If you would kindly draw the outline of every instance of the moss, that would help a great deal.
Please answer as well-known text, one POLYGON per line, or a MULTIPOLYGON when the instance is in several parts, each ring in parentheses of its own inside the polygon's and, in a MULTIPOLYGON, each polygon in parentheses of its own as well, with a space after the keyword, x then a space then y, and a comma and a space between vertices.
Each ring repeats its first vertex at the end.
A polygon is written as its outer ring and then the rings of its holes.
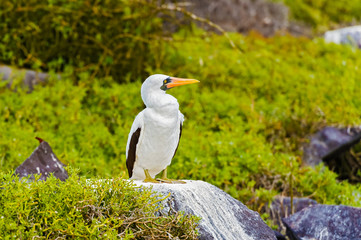
MULTIPOLYGON (((200 79, 200 84, 173 89, 168 92, 176 97, 186 118, 178 151, 168 171, 171 178, 187 178, 205 180, 223 189, 255 210, 262 212, 263 207, 277 194, 311 197, 321 203, 342 204, 360 207, 360 184, 352 185, 345 181, 339 182, 335 173, 323 166, 313 169, 302 166, 300 146, 307 142, 306 137, 326 125, 341 126, 360 125, 361 121, 359 116, 361 103, 359 96, 361 89, 358 77, 361 73, 360 51, 350 47, 324 43, 323 39, 296 38, 288 35, 265 38, 254 33, 247 36, 231 33, 229 37, 241 52, 230 46, 229 39, 194 29, 193 35, 184 30, 172 35, 173 41, 154 46, 157 52, 151 59, 155 64, 147 65, 142 74, 134 74, 131 70, 123 69, 122 76, 134 76, 133 82, 120 84, 110 75, 95 78, 86 68, 80 69, 71 62, 64 64, 61 81, 55 76, 56 68, 50 70, 52 76, 46 84, 36 86, 33 92, 29 93, 18 84, 11 89, 6 88, 6 82, 0 83, 0 165, 2 173, 13 170, 36 148, 35 135, 43 138, 50 144, 60 160, 67 164, 80 169, 80 176, 88 178, 115 178, 126 175, 125 158, 125 149, 127 137, 134 117, 144 107, 139 94, 143 74, 163 73, 175 76, 200 79)), ((15 61, 25 61, 18 54, 15 61)), ((82 191, 80 185, 77 191, 82 191)))
MULTIPOLYGON (((361 74, 359 52, 348 47, 325 43, 321 40, 311 40, 287 36, 265 39, 254 33, 246 37, 235 34, 232 39, 243 47, 244 54, 235 51, 223 36, 192 37, 186 42, 181 42, 182 35, 175 35, 173 45, 164 49, 165 57, 162 69, 150 69, 151 72, 163 72, 175 76, 196 78, 202 81, 199 85, 173 89, 168 92, 177 97, 186 119, 179 149, 169 171, 170 177, 199 179, 204 180, 224 189, 256 210, 269 201, 274 194, 289 194, 289 175, 291 171, 295 179, 294 191, 297 196, 312 195, 317 201, 339 203, 360 206, 353 194, 360 186, 337 185, 336 176, 328 171, 301 168, 300 149, 307 135, 326 125, 348 126, 360 124, 358 95, 361 86, 357 82, 357 76, 361 74), (336 197, 331 200, 323 197, 329 193, 349 195, 344 200, 336 197), (315 174, 316 182, 303 178, 304 173, 315 174), (333 179, 330 186, 322 184, 323 178, 333 179)), ((37 142, 28 140, 38 136, 48 141, 59 158, 66 164, 79 168, 82 176, 108 178, 126 174, 125 161, 125 146, 129 130, 135 116, 143 107, 140 95, 140 82, 119 85, 110 78, 96 79, 89 81, 85 72, 77 76, 78 81, 73 82, 75 72, 65 72, 61 81, 54 77, 44 86, 37 86, 31 94, 19 90, 15 92, 5 87, 1 88, 0 127, 4 130, 0 138, 0 165, 5 171, 16 168, 35 149, 37 142)))
POLYGON ((62 182, 53 177, 46 181, 29 182, 21 181, 16 177, 1 172, 0 178, 2 182, 0 186, 0 232, 2 237, 7 236, 15 239, 28 239, 32 238, 49 239, 63 238, 102 239, 147 239, 146 235, 155 239, 167 239, 171 238, 188 239, 197 239, 197 233, 196 228, 197 218, 180 213, 174 212, 164 215, 160 214, 159 196, 148 189, 141 190, 130 182, 120 178, 111 180, 87 179, 79 176, 74 170, 70 168, 70 177, 66 182, 62 182))
POLYGON ((290 13, 293 18, 299 21, 309 24, 317 31, 324 31, 331 27, 337 26, 337 24, 352 23, 356 21, 360 21, 360 17, 359 13, 361 10, 361 5, 359 1, 355 0, 348 1, 344 0, 338 1, 316 0, 275 0, 277 1, 281 1, 290 8, 290 13))

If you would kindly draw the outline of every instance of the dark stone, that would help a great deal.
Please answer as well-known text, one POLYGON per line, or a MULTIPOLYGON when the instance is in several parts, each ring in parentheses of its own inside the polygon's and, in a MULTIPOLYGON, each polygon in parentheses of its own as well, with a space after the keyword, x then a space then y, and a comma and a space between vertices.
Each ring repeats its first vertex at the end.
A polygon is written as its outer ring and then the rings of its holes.
POLYGON ((325 158, 338 149, 342 148, 342 146, 347 146, 351 147, 353 142, 353 134, 349 133, 345 130, 331 127, 326 127, 311 137, 310 144, 304 147, 303 162, 310 166, 315 166, 322 162, 322 159, 325 158))
POLYGON ((61 162, 59 160, 53 152, 50 146, 47 142, 43 141, 40 138, 41 142, 39 146, 38 146, 28 159, 27 159, 15 170, 15 174, 16 174, 21 178, 31 175, 29 179, 34 180, 34 174, 41 174, 40 180, 46 180, 52 172, 54 176, 64 182, 68 178, 68 174, 64 167, 65 165, 61 162))
POLYGON ((285 236, 277 231, 274 231, 274 232, 276 236, 277 240, 287 240, 285 236))
POLYGON ((347 179, 351 182, 361 182, 361 178, 357 173, 361 168, 361 160, 350 153, 350 148, 356 145, 360 141, 361 137, 360 129, 353 128, 347 129, 341 129, 330 127, 326 127, 311 137, 310 145, 304 146, 303 162, 308 166, 315 166, 323 162, 332 170, 336 172, 341 180, 347 179))
POLYGON ((138 186, 152 187, 153 190, 166 197, 170 192, 170 197, 163 203, 164 207, 163 211, 166 215, 170 210, 181 211, 187 214, 191 214, 201 217, 199 225, 199 231, 200 235, 199 239, 204 240, 210 240, 214 239, 221 240, 239 240, 243 239, 254 240, 276 240, 275 233, 265 223, 261 218, 258 213, 249 209, 242 203, 220 189, 208 183, 201 181, 194 181, 186 180, 186 184, 161 184, 145 183, 141 181, 134 181, 138 186))
POLYGON ((307 198, 293 198, 293 207, 294 209, 292 213, 291 206, 291 197, 276 196, 272 202, 270 206, 268 211, 272 220, 273 220, 274 224, 278 225, 279 229, 281 230, 285 230, 285 227, 282 222, 282 219, 302 210, 303 209, 317 204, 318 203, 314 200, 307 198))
POLYGON ((357 208, 340 205, 339 206, 318 204, 304 209, 302 211, 298 212, 287 218, 284 218, 283 221, 287 228, 287 236, 292 240, 307 240, 316 239, 339 240, 361 240, 361 208, 357 208))

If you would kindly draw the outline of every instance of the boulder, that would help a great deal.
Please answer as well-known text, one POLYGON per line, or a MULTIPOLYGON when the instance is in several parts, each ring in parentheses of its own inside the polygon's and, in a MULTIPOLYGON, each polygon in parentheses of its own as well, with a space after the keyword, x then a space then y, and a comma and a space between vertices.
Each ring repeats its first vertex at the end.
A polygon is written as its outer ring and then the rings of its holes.
POLYGON ((247 33, 251 30, 255 30, 265 36, 270 36, 281 31, 286 31, 289 24, 288 17, 289 13, 287 7, 279 3, 262 0, 237 0, 233 1, 225 0, 192 0, 187 9, 196 15, 210 20, 220 26, 227 31, 247 33))
POLYGON ((39 146, 33 152, 20 166, 16 168, 15 173, 21 178, 25 177, 30 176, 29 179, 33 180, 35 179, 34 174, 41 174, 40 180, 45 180, 52 174, 57 178, 64 182, 68 178, 68 174, 64 167, 66 165, 59 161, 59 160, 53 152, 49 144, 41 139, 38 138, 40 142, 39 146))
POLYGON ((361 160, 351 154, 349 150, 352 147, 360 141, 361 137, 360 129, 358 128, 341 129, 332 127, 327 127, 310 137, 310 143, 304 146, 303 151, 303 163, 310 166, 315 166, 323 162, 332 170, 336 172, 341 180, 347 179, 352 182, 361 182, 361 177, 357 174, 361 169, 361 160))
POLYGON ((310 139, 310 144, 304 147, 303 162, 310 166, 315 166, 321 163, 324 158, 327 160, 333 156, 337 155, 337 154, 349 149, 352 145, 358 142, 360 138, 359 134, 355 134, 344 129, 340 129, 332 127, 325 127, 325 128, 313 135, 310 139), (354 134, 357 137, 354 141, 354 134))
POLYGON ((357 208, 340 205, 339 206, 318 204, 304 209, 302 211, 298 212, 287 218, 284 218, 283 221, 287 228, 287 235, 292 240, 307 240, 316 239, 339 240, 361 240, 361 208, 357 208))
POLYGON ((276 239, 275 233, 263 221, 258 213, 249 209, 243 204, 218 188, 208 183, 201 181, 196 181, 186 180, 186 184, 146 183, 139 181, 133 181, 139 186, 152 187, 153 191, 157 192, 164 196, 171 195, 163 202, 165 214, 171 209, 176 211, 180 211, 201 217, 201 220, 199 225, 200 239, 209 240, 215 239, 220 240, 260 240, 258 239, 267 240, 276 239))

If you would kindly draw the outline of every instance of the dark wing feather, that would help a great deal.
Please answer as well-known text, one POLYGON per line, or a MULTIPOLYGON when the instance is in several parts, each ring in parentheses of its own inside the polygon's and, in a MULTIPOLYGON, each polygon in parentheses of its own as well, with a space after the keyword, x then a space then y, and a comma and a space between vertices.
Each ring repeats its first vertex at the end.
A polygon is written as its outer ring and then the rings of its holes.
POLYGON ((138 128, 133 134, 130 141, 129 145, 128 154, 126 161, 127 168, 128 170, 129 178, 131 178, 133 173, 133 169, 136 158, 136 148, 139 138, 141 130, 141 128, 138 128))
POLYGON ((177 147, 175 150, 174 154, 172 158, 173 159, 178 149, 181 136, 182 132, 182 124, 181 122, 180 127, 179 139, 177 147))

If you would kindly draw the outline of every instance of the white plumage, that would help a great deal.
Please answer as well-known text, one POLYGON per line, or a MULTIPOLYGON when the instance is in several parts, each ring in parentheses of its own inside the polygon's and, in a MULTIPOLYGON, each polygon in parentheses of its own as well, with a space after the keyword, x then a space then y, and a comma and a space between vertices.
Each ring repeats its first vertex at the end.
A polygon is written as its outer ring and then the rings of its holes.
POLYGON ((134 121, 129 134, 127 143, 126 152, 128 172, 132 179, 142 180, 150 178, 146 174, 148 171, 150 176, 154 180, 155 176, 170 165, 172 159, 178 147, 184 116, 179 110, 178 100, 164 91, 176 86, 198 82, 198 80, 173 78, 162 74, 156 74, 147 78, 143 84, 141 90, 141 95, 146 108, 137 115, 134 121))

